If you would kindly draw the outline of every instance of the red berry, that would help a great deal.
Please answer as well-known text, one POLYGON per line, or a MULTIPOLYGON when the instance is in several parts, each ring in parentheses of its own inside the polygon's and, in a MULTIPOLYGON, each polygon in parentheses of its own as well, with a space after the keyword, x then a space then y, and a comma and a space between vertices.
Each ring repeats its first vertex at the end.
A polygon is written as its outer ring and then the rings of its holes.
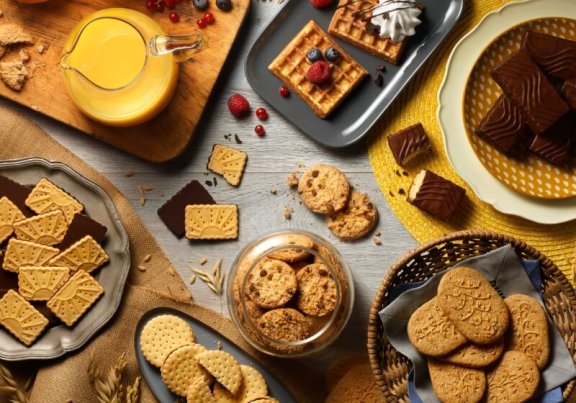
POLYGON ((174 23, 178 23, 180 19, 179 14, 173 11, 174 12, 170 12, 169 17, 170 21, 174 23))
POLYGON ((287 87, 284 85, 282 85, 279 90, 280 95, 283 97, 287 97, 289 94, 290 93, 288 87, 287 87))
POLYGON ((176 0, 164 0, 166 5, 169 9, 174 9, 176 4, 176 0))
POLYGON ((161 13, 164 12, 165 8, 165 4, 163 0, 161 0, 157 2, 155 8, 156 11, 161 13))
POLYGON ((207 26, 207 22, 204 18, 200 18, 202 19, 197 20, 197 25, 201 28, 205 28, 207 26))
POLYGON ((206 20, 207 24, 211 25, 215 22, 215 18, 213 14, 209 12, 208 12, 204 14, 203 19, 206 20))
POLYGON ((256 125, 254 129, 255 133, 260 137, 263 137, 265 134, 265 130, 263 126, 261 125, 256 125))
POLYGON ((261 120, 265 120, 268 118, 268 114, 265 108, 258 108, 255 113, 258 119, 261 120))
POLYGON ((308 69, 306 75, 307 80, 312 82, 318 84, 324 83, 330 79, 331 71, 330 65, 326 61, 320 60, 311 64, 308 69))
POLYGON ((310 0, 311 4, 316 8, 321 8, 325 7, 329 5, 334 1, 332 0, 310 0))
POLYGON ((229 110, 236 118, 240 118, 248 114, 250 110, 250 106, 248 100, 243 96, 239 94, 234 94, 230 96, 227 103, 229 110))
POLYGON ((155 0, 147 0, 146 3, 146 8, 150 11, 155 11, 156 8, 156 4, 155 0))

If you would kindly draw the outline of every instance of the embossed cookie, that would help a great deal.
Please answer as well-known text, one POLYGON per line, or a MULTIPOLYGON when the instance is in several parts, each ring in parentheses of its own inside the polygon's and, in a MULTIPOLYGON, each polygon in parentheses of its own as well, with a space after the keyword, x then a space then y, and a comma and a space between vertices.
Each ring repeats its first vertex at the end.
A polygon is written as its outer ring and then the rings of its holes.
POLYGON ((230 353, 219 350, 209 350, 205 352, 197 355, 196 357, 200 365, 217 380, 216 381, 234 395, 238 393, 242 384, 242 373, 240 365, 234 357, 230 353))
POLYGON ((22 220, 26 218, 20 209, 8 198, 4 196, 0 198, 0 244, 6 240, 7 238, 11 236, 14 230, 13 225, 16 222, 22 220))
POLYGON ((521 402, 530 399, 536 392, 540 379, 540 374, 536 363, 524 353, 516 351, 506 351, 496 367, 487 373, 487 402, 498 402, 513 401, 521 402))
POLYGON ((234 186, 238 186, 240 183, 248 157, 246 153, 231 147, 218 144, 215 144, 211 153, 207 167, 208 169, 217 174, 222 175, 227 182, 234 186))
POLYGON ((62 287, 70 277, 70 270, 65 267, 50 267, 28 266, 23 266, 19 268, 18 277, 18 290, 21 296, 28 300, 35 301, 47 301, 56 293, 58 289, 62 287))
POLYGON ((422 353, 429 356, 442 356, 452 351, 466 343, 466 339, 456 328, 450 321, 446 315, 438 305, 438 299, 434 297, 418 308, 411 316, 408 322, 407 329, 408 336, 410 341, 415 348, 422 353))
POLYGON ((315 243, 308 237, 304 235, 298 234, 288 234, 287 237, 287 244, 295 247, 292 247, 278 250, 273 252, 268 255, 269 258, 274 259, 281 260, 287 262, 292 263, 307 259, 311 256, 310 253, 296 247, 297 246, 303 247, 308 249, 312 249, 315 243))
POLYGON ((508 326, 509 315, 507 306, 485 277, 473 269, 464 267, 458 267, 448 271, 442 278, 438 287, 438 304, 458 330, 469 340, 478 344, 490 344, 495 342, 503 336, 508 326))
POLYGON ((247 285, 248 285, 247 291, 250 298, 260 307, 270 309, 279 307, 287 303, 293 296, 297 290, 297 281, 295 271, 286 263, 278 260, 270 259, 265 259, 250 271, 247 285))
POLYGON ((330 314, 335 309, 337 301, 336 284, 325 264, 313 263, 301 269, 296 275, 298 283, 298 292, 296 302, 299 310, 308 315, 321 317, 330 314))
POLYGON ((184 345, 177 348, 168 355, 161 367, 160 373, 162 378, 168 389, 179 396, 186 397, 188 390, 198 377, 207 383, 211 383, 212 377, 199 363, 197 359, 198 353, 197 348, 193 345, 184 345))
POLYGON ((3 266, 4 270, 15 272, 18 272, 19 267, 24 266, 44 266, 48 261, 59 253, 58 249, 53 247, 15 239, 10 239, 4 255, 3 266))
POLYGON ((32 305, 16 292, 12 290, 8 290, 6 294, 0 299, 0 324, 10 331, 10 332, 23 343, 28 346, 32 344, 48 325, 48 320, 32 305))
POLYGON ((497 361, 504 351, 504 338, 503 338, 493 344, 487 345, 479 345, 471 343, 468 343, 458 348, 454 351, 444 356, 438 358, 441 360, 452 364, 475 368, 483 368, 497 361))
POLYGON ((14 230, 17 238, 23 240, 29 241, 50 246, 58 244, 63 240, 68 228, 68 223, 64 214, 61 210, 55 210, 42 214, 38 215, 19 221, 14 224, 14 230))
POLYGON ((185 235, 187 239, 200 239, 204 240, 221 239, 236 239, 238 236, 238 207, 235 205, 188 205, 185 209, 185 235))
POLYGON ((352 190, 345 207, 341 210, 333 214, 327 215, 327 225, 331 232, 339 238, 343 240, 350 241, 360 239, 370 232, 376 223, 378 218, 378 212, 374 205, 366 194, 352 190))
POLYGON ((346 403, 357 402, 384 403, 386 400, 374 377, 372 369, 369 362, 353 365, 349 369, 331 391, 326 400, 326 403, 346 403))
POLYGON ((468 368, 462 367, 447 363, 445 363, 432 359, 428 359, 428 367, 433 389, 438 399, 444 402, 460 402, 464 403, 479 402, 482 398, 486 389, 486 377, 484 371, 480 369, 468 368))
POLYGON ((539 368, 543 369, 548 361, 550 349, 549 333, 547 316, 541 304, 535 299, 529 296, 521 294, 515 294, 509 296, 504 300, 510 312, 510 317, 511 321, 508 333, 508 349, 523 352, 534 360, 539 368))
POLYGON ((318 164, 308 169, 301 177, 298 184, 298 192, 305 205, 311 210, 318 213, 329 214, 342 210, 345 206, 350 192, 350 186, 347 178, 340 170, 333 166, 325 164, 318 164))
POLYGON ((213 394, 217 402, 222 403, 234 403, 249 402, 263 396, 267 396, 268 390, 265 379, 259 371, 248 365, 240 365, 243 380, 240 389, 236 395, 233 395, 217 382, 214 388, 213 394))
POLYGON ((43 177, 36 185, 26 200, 25 203, 28 207, 37 213, 40 214, 56 210, 62 210, 65 215, 67 222, 71 223, 75 214, 83 211, 84 207, 80 202, 47 179, 43 177))
POLYGON ((257 321, 257 326, 265 335, 274 340, 288 342, 294 342, 302 340, 309 336, 310 328, 310 323, 304 315, 295 309, 289 308, 281 308, 268 311, 257 321))
POLYGON ((109 257, 105 251, 91 236, 88 235, 83 238, 52 259, 48 262, 53 265, 64 266, 69 268, 74 271, 78 271, 81 270, 90 273, 108 261, 109 257))

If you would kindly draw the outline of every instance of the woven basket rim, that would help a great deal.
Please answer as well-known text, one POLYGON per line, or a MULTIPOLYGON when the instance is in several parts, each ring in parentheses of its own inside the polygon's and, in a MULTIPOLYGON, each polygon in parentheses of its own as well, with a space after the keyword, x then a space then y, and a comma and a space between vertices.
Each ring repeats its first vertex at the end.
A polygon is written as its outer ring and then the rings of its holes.
MULTIPOLYGON (((377 352, 378 341, 381 336, 378 331, 380 304, 390 285, 400 269, 419 255, 438 245, 453 241, 477 238, 493 240, 511 244, 515 249, 519 249, 536 258, 544 269, 554 272, 556 278, 561 284, 562 289, 567 293, 573 309, 576 311, 576 294, 573 287, 561 271, 556 267, 554 263, 540 252, 523 241, 510 236, 489 231, 471 229, 453 232, 427 242, 410 250, 393 264, 389 269, 375 294, 369 314, 367 336, 367 347, 371 367, 377 384, 382 391, 386 391, 385 379, 377 352)), ((571 380, 564 392, 565 397, 574 391, 576 382, 571 380)))

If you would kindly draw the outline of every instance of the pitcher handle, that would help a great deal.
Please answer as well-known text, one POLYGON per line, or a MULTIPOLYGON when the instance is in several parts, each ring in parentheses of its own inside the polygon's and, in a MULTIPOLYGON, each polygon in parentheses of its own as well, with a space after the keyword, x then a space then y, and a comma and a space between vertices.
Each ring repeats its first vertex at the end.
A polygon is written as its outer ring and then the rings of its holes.
POLYGON ((153 56, 165 55, 169 53, 173 54, 177 62, 184 62, 188 60, 197 52, 206 47, 206 38, 198 33, 191 33, 193 34, 181 35, 172 35, 168 36, 158 35, 152 37, 149 42, 149 48, 153 56))

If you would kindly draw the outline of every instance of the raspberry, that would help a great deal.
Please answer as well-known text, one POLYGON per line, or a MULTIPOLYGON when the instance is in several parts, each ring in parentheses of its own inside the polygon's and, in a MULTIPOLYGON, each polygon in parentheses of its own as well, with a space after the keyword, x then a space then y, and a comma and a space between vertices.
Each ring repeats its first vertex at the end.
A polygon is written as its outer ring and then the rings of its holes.
POLYGON ((230 111, 236 118, 240 118, 249 113, 250 107, 248 100, 240 94, 234 94, 228 98, 228 107, 230 111))
POLYGON ((331 73, 331 69, 328 63, 322 60, 317 61, 310 65, 306 74, 306 79, 314 83, 319 84, 323 83, 329 80, 331 73))
POLYGON ((311 4, 316 8, 321 8, 325 7, 329 5, 334 1, 332 0, 310 0, 311 4))

